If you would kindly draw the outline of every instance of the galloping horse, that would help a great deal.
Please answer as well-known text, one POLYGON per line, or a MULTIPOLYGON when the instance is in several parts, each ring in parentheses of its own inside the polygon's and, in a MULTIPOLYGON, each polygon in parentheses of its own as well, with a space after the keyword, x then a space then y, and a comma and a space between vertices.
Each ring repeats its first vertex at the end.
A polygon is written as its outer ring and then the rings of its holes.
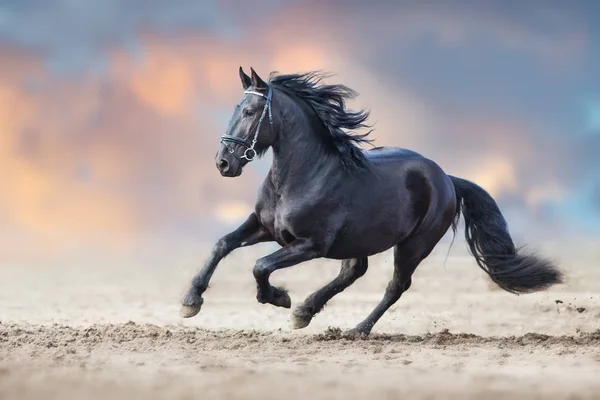
POLYGON ((219 262, 234 249, 269 241, 278 242, 280 249, 256 261, 253 272, 257 285, 257 301, 290 309, 291 300, 287 292, 269 283, 269 277, 274 271, 318 258, 343 260, 339 275, 329 283, 306 298, 292 313, 292 328, 304 328, 332 297, 345 289, 367 272, 369 256, 394 248, 394 271, 383 298, 371 314, 348 333, 355 335, 368 335, 374 325, 411 285, 411 277, 420 262, 428 256, 450 227, 455 233, 460 215, 464 217, 466 242, 478 265, 504 290, 517 294, 543 290, 562 281, 562 273, 555 265, 532 254, 523 254, 514 245, 503 217, 495 201, 484 189, 467 180, 447 175, 436 163, 413 151, 394 147, 378 147, 365 151, 358 144, 371 141, 366 134, 352 134, 352 130, 367 127, 368 111, 347 110, 346 100, 357 96, 353 90, 343 85, 322 84, 325 75, 315 72, 300 74, 271 74, 267 83, 252 69, 249 77, 240 66, 239 72, 245 96, 236 107, 216 156, 216 166, 223 177, 238 177, 246 165, 271 147, 273 151, 272 165, 260 189, 254 210, 238 228, 218 240, 204 266, 193 278, 191 286, 182 299, 181 317, 192 317, 199 312, 203 302, 202 297, 219 262))

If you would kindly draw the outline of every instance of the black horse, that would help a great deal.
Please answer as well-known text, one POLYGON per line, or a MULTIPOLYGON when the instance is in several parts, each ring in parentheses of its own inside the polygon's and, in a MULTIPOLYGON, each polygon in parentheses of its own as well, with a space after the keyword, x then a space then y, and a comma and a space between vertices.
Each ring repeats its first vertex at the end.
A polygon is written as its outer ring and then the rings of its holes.
POLYGON ((268 82, 263 81, 252 68, 250 77, 240 68, 239 72, 245 95, 235 110, 216 156, 216 165, 223 177, 238 177, 244 166, 271 147, 273 151, 272 166, 260 189, 254 212, 237 229, 218 240, 204 266, 193 279, 191 286, 182 299, 181 317, 192 317, 198 313, 203 302, 202 296, 219 261, 235 249, 269 241, 276 241, 282 248, 256 261, 253 272, 257 285, 257 301, 290 309, 292 301, 286 291, 269 283, 269 277, 274 271, 317 258, 343 259, 340 273, 334 280, 309 296, 292 312, 292 327, 304 328, 332 297, 347 288, 368 270, 368 257, 394 247, 394 271, 383 298, 372 313, 348 333, 368 334, 379 319, 411 285, 411 277, 420 262, 427 257, 451 226, 455 234, 461 211, 465 221, 466 242, 477 263, 501 288, 516 294, 538 291, 562 282, 562 272, 550 262, 531 254, 522 254, 514 245, 503 217, 495 201, 484 189, 469 181, 448 175, 434 162, 410 150, 390 147, 377 147, 366 151, 357 146, 368 141, 367 135, 350 134, 350 131, 364 127, 369 114, 367 110, 354 111, 346 109, 346 100, 357 94, 345 85, 323 85, 324 74, 312 72, 303 74, 271 74, 268 82))

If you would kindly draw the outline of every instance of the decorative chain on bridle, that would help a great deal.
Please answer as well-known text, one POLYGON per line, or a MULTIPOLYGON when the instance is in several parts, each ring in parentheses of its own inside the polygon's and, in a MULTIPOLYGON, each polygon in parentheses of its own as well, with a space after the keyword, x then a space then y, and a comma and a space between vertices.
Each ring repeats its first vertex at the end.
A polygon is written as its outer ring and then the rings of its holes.
POLYGON ((234 149, 228 146, 227 142, 241 144, 246 148, 243 154, 240 158, 246 159, 249 162, 253 161, 257 154, 255 147, 262 122, 268 110, 270 126, 272 126, 273 122, 271 109, 272 89, 271 85, 267 83, 268 89, 267 95, 256 91, 246 90, 243 94, 251 94, 260 96, 266 99, 266 101, 253 138, 250 144, 247 139, 229 135, 225 135, 221 136, 221 143, 228 149, 229 153, 234 154, 234 149))

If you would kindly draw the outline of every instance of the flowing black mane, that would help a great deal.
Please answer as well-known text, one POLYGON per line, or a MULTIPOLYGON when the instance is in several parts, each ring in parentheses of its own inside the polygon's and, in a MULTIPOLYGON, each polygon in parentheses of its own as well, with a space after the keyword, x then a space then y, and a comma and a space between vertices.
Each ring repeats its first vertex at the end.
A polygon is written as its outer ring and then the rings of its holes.
POLYGON ((321 84, 322 80, 329 75, 313 71, 308 73, 296 74, 283 74, 271 73, 269 81, 273 84, 307 102, 314 110, 326 128, 327 136, 326 138, 332 149, 338 153, 343 164, 347 169, 352 170, 358 168, 368 168, 369 162, 364 152, 357 145, 363 143, 371 143, 372 140, 367 138, 371 130, 364 134, 353 134, 342 129, 346 129, 350 131, 371 126, 364 123, 369 118, 369 111, 365 109, 357 111, 346 109, 346 100, 354 98, 358 95, 355 91, 342 84, 333 85, 321 84))

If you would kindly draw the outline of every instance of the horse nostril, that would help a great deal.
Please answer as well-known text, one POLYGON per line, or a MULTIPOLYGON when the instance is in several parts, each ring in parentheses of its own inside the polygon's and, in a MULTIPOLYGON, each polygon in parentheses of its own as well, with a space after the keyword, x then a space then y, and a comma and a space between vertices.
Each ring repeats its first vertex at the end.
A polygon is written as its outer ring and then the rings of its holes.
POLYGON ((229 169, 229 163, 224 159, 220 159, 217 166, 220 171, 225 172, 229 169))

